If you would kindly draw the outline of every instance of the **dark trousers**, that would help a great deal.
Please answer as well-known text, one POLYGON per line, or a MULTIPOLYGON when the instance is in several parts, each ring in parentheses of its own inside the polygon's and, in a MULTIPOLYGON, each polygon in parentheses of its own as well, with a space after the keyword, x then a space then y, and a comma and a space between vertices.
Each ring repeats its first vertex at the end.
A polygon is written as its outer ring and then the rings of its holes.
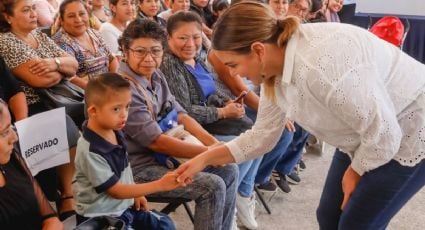
POLYGON ((392 160, 386 164, 364 174, 352 195, 344 211, 339 210, 343 200, 342 179, 344 174, 351 161, 347 155, 337 149, 330 167, 317 211, 317 217, 320 228, 326 230, 339 229, 348 230, 352 229, 373 230, 385 229, 392 218, 404 205, 410 198, 424 186, 425 182, 425 159, 413 167, 401 166, 397 161, 392 160))

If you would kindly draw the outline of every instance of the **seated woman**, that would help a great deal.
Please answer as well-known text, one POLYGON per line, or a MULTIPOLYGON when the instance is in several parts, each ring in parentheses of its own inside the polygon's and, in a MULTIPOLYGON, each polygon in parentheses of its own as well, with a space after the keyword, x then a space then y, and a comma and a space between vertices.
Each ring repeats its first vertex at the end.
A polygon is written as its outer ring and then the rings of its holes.
POLYGON ((98 18, 101 23, 109 22, 111 18, 111 13, 107 7, 105 5, 105 1, 103 0, 92 0, 92 14, 97 18, 98 18))
MULTIPOLYGON (((24 0, 16 0, 12 1, 1 1, 0 4, 0 53, 13 75, 22 81, 28 107, 28 116, 38 113, 49 110, 48 109, 35 89, 40 88, 49 88, 55 86, 61 81, 71 76, 75 75, 78 65, 77 61, 72 57, 61 49, 50 39, 43 33, 37 30, 37 15, 34 10, 35 7, 33 2, 24 0)), ((72 214, 73 206, 71 182, 74 170, 73 159, 76 144, 79 134, 74 122, 83 122, 84 117, 73 117, 74 121, 67 119, 67 126, 68 140, 70 148, 70 156, 71 162, 57 167, 53 169, 42 171, 36 176, 49 199, 58 201, 58 211, 63 218, 72 214), (60 184, 56 185, 55 177, 46 179, 46 175, 50 176, 55 174, 57 169, 60 184), (60 194, 56 191, 59 187, 60 194)))
POLYGON ((190 7, 190 0, 171 0, 170 3, 170 8, 167 10, 163 11, 157 15, 159 16, 157 17, 163 18, 166 22, 170 16, 175 13, 181 10, 184 11, 189 11, 190 7))
POLYGON ((139 5, 138 13, 138 17, 142 19, 148 19, 152 20, 156 22, 162 27, 165 29, 166 25, 166 21, 164 19, 157 16, 160 10, 160 4, 161 6, 160 0, 140 0, 139 5))
POLYGON ((280 19, 281 20, 285 18, 286 17, 289 5, 289 1, 287 0, 267 0, 266 2, 269 4, 276 16, 276 18, 280 19))
POLYGON ((83 4, 80 0, 66 0, 60 5, 59 14, 62 26, 61 30, 52 37, 53 39, 60 47, 71 55, 76 57, 79 65, 77 73, 76 72, 77 77, 72 78, 71 82, 82 88, 84 88, 91 77, 107 72, 115 72, 117 68, 118 64, 117 60, 107 47, 99 34, 89 27, 89 16, 87 11, 83 4))
POLYGON ((112 13, 112 18, 110 22, 106 22, 102 24, 100 30, 99 29, 100 34, 104 40, 106 45, 112 53, 116 56, 121 56, 119 49, 118 42, 118 38, 119 38, 129 22, 134 19, 135 7, 135 0, 110 0, 110 9, 112 13))
POLYGON ((198 14, 202 19, 202 30, 206 35, 209 39, 211 39, 212 31, 211 27, 212 28, 215 22, 214 14, 213 13, 209 5, 210 1, 200 0, 191 0, 190 11, 192 11, 198 14))
POLYGON ((62 224, 57 217, 55 212, 48 202, 39 186, 32 176, 20 154, 14 149, 14 145, 17 140, 17 136, 12 126, 10 114, 6 104, 0 97, 0 226, 4 229, 18 229, 37 230, 41 229, 45 230, 50 229, 50 230, 63 229, 62 224))
MULTIPOLYGON (((170 92, 163 74, 158 69, 161 63, 166 35, 164 30, 156 23, 150 20, 136 19, 128 25, 119 41, 126 62, 120 62, 119 73, 130 81, 133 93, 127 122, 124 131, 127 137, 129 157, 136 182, 143 183, 156 180, 164 175, 169 169, 155 161, 154 153, 159 152, 172 157, 178 157, 191 158, 207 150, 209 146, 215 145, 218 141, 200 126, 195 120, 191 118, 175 99, 170 92), (162 130, 158 122, 173 110, 177 112, 177 123, 184 125, 185 129, 205 145, 188 143, 177 138, 166 135, 162 130)), ((190 199, 196 201, 194 229, 206 229, 230 229, 234 214, 236 185, 238 176, 237 167, 233 164, 217 168, 210 167, 195 177, 194 182, 186 187, 167 192, 162 192, 154 195, 162 197, 190 199)))
MULTIPOLYGON (((164 54, 163 63, 160 68, 166 77, 170 90, 189 115, 196 119, 205 129, 216 135, 219 140, 229 141, 246 129, 238 129, 239 125, 249 129, 252 124, 251 120, 245 116, 245 112, 243 104, 230 100, 231 92, 224 84, 216 84, 215 77, 203 61, 198 58, 197 53, 200 49, 202 42, 201 36, 202 32, 202 22, 200 17, 196 14, 192 12, 184 12, 180 11, 170 17, 167 26, 167 31, 169 36, 168 43, 169 50, 164 54), (226 133, 227 127, 235 127, 232 133, 226 133)), ((239 165, 239 185, 246 178, 250 178, 250 186, 239 187, 239 192, 241 196, 237 195, 237 207, 239 201, 246 203, 253 203, 253 193, 254 180, 261 158, 253 161, 248 161, 239 165)), ((257 225, 254 218, 250 218, 252 224, 245 224, 250 228, 256 228, 257 225)))
POLYGON ((54 22, 55 16, 58 10, 60 2, 56 0, 35 0, 37 16, 38 27, 48 27, 52 26, 54 22))

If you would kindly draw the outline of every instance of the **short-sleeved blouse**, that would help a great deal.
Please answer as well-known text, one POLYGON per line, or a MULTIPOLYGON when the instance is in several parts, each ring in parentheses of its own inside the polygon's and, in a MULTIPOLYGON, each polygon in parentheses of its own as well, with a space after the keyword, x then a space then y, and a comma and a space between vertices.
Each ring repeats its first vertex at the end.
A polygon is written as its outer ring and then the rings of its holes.
POLYGON ((89 78, 109 71, 109 63, 114 57, 110 50, 109 50, 101 36, 98 33, 91 29, 88 29, 87 32, 95 47, 95 52, 88 50, 79 44, 76 39, 71 36, 62 29, 51 38, 59 45, 60 49, 61 48, 71 55, 75 57, 78 62, 79 66, 77 72, 77 76, 84 78, 89 78))
MULTIPOLYGON (((38 30, 35 30, 31 33, 38 42, 38 47, 34 48, 29 45, 20 39, 14 34, 12 32, 0 33, 0 54, 4 59, 7 65, 11 71, 18 66, 27 62, 35 58, 50 58, 59 57, 67 54, 61 49, 45 34, 38 30)), ((24 84, 23 87, 27 100, 28 105, 35 104, 41 102, 40 98, 33 88, 27 84, 24 84)))

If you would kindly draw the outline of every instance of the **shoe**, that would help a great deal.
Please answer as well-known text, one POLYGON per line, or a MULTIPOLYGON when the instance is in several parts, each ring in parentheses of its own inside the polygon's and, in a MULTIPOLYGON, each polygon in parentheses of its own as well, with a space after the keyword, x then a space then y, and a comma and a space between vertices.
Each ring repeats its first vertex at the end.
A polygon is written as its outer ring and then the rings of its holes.
POLYGON ((257 188, 264 192, 275 192, 277 189, 277 185, 270 180, 262 184, 259 184, 257 187, 257 188))
POLYGON ((306 169, 306 165, 304 161, 301 159, 300 160, 298 163, 300 169, 302 170, 306 169))
POLYGON ((231 227, 230 229, 233 230, 239 230, 237 222, 236 209, 235 212, 231 227))
POLYGON ((255 199, 255 195, 251 195, 253 196, 247 198, 243 197, 238 194, 237 193, 236 201, 237 213, 237 217, 241 224, 248 229, 254 230, 258 228, 258 224, 256 220, 255 219, 255 204, 256 200, 255 199))
POLYGON ((291 189, 287 180, 286 181, 286 176, 279 173, 278 172, 278 176, 274 178, 276 179, 275 180, 277 185, 283 192, 288 193, 292 190, 291 189))
POLYGON ((287 175, 286 176, 287 181, 292 184, 296 185, 300 183, 298 182, 301 182, 301 180, 298 174, 297 174, 294 170, 291 174, 287 175))

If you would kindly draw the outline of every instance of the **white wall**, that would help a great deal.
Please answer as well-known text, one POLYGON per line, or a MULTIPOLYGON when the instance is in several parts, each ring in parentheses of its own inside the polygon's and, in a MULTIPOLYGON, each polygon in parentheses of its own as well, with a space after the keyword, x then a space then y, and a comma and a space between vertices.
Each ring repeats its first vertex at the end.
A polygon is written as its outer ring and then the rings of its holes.
POLYGON ((389 15, 408 16, 425 19, 425 0, 356 0, 356 13, 364 14, 368 14, 375 15, 373 14, 384 15, 389 15))

